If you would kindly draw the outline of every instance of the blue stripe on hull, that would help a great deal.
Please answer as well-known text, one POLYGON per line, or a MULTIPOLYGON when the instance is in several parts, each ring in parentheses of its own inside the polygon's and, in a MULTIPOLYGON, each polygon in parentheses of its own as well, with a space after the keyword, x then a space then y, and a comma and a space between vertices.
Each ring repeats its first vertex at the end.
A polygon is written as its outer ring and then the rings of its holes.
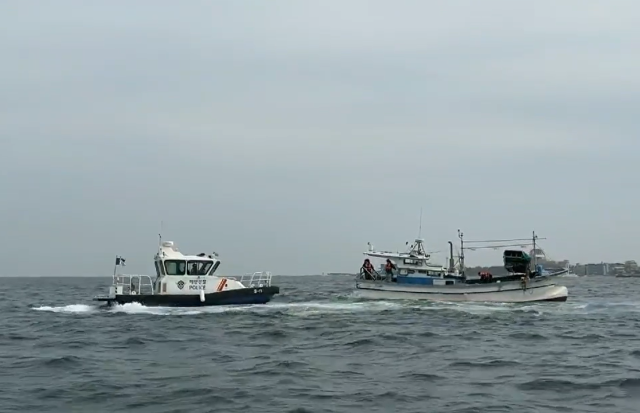
POLYGON ((428 277, 416 277, 402 276, 398 276, 397 279, 397 283, 400 284, 429 285, 433 285, 434 283, 434 278, 428 277))

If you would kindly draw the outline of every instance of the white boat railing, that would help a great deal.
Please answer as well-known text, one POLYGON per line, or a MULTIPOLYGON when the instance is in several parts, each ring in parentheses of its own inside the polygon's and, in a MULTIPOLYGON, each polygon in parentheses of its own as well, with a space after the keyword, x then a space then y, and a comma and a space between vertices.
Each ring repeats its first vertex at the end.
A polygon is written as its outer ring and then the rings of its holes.
POLYGON ((255 272, 252 274, 248 274, 242 275, 238 281, 242 283, 245 287, 267 287, 271 286, 272 273, 267 271, 262 272, 255 272))
POLYGON ((378 281, 389 280, 392 278, 389 276, 383 275, 375 270, 376 269, 372 269, 372 270, 368 276, 363 267, 361 267, 359 272, 356 276, 357 281, 358 280, 365 280, 378 281))
POLYGON ((149 275, 133 274, 117 274, 114 279, 114 283, 115 287, 122 286, 122 294, 143 294, 154 295, 154 283, 149 275))

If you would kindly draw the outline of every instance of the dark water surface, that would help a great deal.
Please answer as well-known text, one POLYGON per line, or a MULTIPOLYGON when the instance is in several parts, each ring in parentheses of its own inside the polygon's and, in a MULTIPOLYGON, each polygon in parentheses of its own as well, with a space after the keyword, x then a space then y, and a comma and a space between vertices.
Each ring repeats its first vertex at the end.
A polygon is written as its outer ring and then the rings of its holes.
POLYGON ((640 279, 620 279, 601 277, 562 279, 570 290, 569 302, 526 305, 424 303, 358 300, 351 295, 352 280, 347 277, 274 277, 283 294, 264 306, 193 309, 145 308, 134 304, 106 311, 90 302, 93 295, 105 292, 110 279, 82 278, 45 278, 1 279, 0 303, 0 412, 191 412, 581 412, 640 412, 640 279))

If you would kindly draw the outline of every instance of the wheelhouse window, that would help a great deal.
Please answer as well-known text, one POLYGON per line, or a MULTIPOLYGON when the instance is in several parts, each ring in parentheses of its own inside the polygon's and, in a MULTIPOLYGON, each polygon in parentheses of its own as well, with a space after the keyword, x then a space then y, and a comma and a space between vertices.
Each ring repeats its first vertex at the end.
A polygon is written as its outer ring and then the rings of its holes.
POLYGON ((410 259, 404 259, 404 264, 409 265, 422 266, 423 261, 422 260, 410 259))
POLYGON ((213 261, 197 261, 193 260, 188 262, 188 275, 207 275, 213 265, 213 261))
POLYGON ((164 272, 164 267, 157 261, 156 260, 155 265, 156 273, 158 277, 165 275, 164 272))
POLYGON ((165 268, 166 274, 171 276, 180 275, 185 275, 186 269, 186 261, 182 260, 165 260, 164 265, 165 263, 165 268))

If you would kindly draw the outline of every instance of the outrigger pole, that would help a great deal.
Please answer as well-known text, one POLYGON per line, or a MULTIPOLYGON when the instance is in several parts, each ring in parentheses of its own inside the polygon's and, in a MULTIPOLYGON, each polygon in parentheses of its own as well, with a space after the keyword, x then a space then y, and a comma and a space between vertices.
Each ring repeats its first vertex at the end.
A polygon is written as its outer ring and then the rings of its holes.
POLYGON ((464 250, 490 249, 494 249, 508 247, 524 247, 529 245, 533 246, 533 260, 534 270, 537 264, 536 249, 536 240, 541 239, 543 240, 547 238, 539 238, 533 230, 532 233, 532 238, 524 239, 504 239, 484 240, 466 241, 467 244, 473 244, 470 246, 465 247, 465 242, 463 238, 464 234, 458 228, 458 236, 460 240, 460 259, 461 273, 464 277, 464 250), (499 245, 472 245, 475 244, 495 244, 499 242, 499 245))
POLYGON ((463 231, 462 233, 460 229, 458 229, 458 236, 460 240, 460 247, 461 245, 460 254, 460 266, 461 274, 464 278, 465 276, 464 255, 464 242, 463 235, 464 237, 463 231))

